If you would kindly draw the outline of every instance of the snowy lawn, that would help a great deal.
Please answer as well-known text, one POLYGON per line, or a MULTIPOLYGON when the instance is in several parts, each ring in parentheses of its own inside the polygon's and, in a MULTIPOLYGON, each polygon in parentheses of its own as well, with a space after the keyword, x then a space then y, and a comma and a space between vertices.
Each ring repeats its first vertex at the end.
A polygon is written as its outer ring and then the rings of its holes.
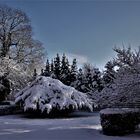
POLYGON ((46 119, 41 119, 33 118, 35 119, 27 118, 23 117, 25 116, 18 115, 0 116, 0 140, 139 140, 140 138, 140 132, 133 134, 121 137, 115 136, 117 137, 110 136, 106 136, 102 134, 101 129, 99 117, 99 113, 90 113, 80 112, 76 112, 72 114, 67 118, 51 119, 44 118, 46 119))

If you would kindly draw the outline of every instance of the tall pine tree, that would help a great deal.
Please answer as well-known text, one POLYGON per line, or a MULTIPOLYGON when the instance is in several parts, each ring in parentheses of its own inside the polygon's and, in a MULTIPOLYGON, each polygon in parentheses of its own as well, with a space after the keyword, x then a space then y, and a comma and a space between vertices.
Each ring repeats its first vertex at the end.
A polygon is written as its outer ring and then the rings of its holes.
POLYGON ((74 58, 71 66, 70 77, 71 85, 73 85, 77 78, 77 60, 75 59, 74 58))
POLYGON ((114 70, 115 64, 113 61, 110 61, 106 63, 105 67, 106 71, 105 69, 103 77, 104 85, 105 86, 107 86, 111 84, 115 78, 116 76, 116 71, 114 70))
POLYGON ((69 85, 70 85, 70 77, 69 79, 70 75, 69 77, 70 73, 69 62, 65 55, 66 54, 63 54, 61 64, 61 75, 60 79, 64 84, 69 85))
POLYGON ((61 63, 59 54, 57 54, 56 58, 54 60, 54 75, 56 79, 60 80, 61 70, 61 63))
POLYGON ((81 67, 78 71, 77 78, 75 82, 74 82, 72 86, 79 91, 84 92, 85 92, 85 85, 84 81, 85 79, 82 68, 81 67))
POLYGON ((101 91, 103 87, 102 79, 101 77, 101 73, 98 68, 94 68, 93 66, 89 64, 85 64, 84 66, 84 70, 85 82, 84 80, 85 88, 85 92, 90 92, 101 91))
POLYGON ((51 75, 50 68, 50 64, 48 58, 47 60, 44 72, 44 76, 50 76, 51 75))

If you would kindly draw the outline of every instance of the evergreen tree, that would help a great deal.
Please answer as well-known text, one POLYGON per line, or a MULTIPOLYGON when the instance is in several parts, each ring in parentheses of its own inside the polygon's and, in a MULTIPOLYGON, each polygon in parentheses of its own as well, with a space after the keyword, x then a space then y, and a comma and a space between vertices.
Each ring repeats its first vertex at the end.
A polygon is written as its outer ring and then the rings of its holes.
POLYGON ((95 89, 100 92, 104 87, 102 76, 102 74, 98 68, 94 68, 94 76, 93 77, 95 82, 96 80, 96 84, 94 86, 95 89))
POLYGON ((44 76, 50 76, 51 75, 50 68, 50 64, 48 58, 47 60, 44 72, 44 76))
POLYGON ((115 65, 114 62, 110 61, 106 63, 108 64, 105 65, 105 69, 106 69, 104 72, 103 78, 104 84, 104 86, 107 86, 112 83, 116 76, 116 71, 114 69, 115 65))
POLYGON ((77 78, 75 82, 74 82, 72 86, 78 90, 78 91, 85 92, 85 86, 84 82, 85 78, 83 72, 84 71, 80 68, 78 71, 77 78))
POLYGON ((85 79, 84 83, 85 85, 85 89, 84 91, 86 92, 90 92, 101 91, 103 87, 102 79, 101 77, 101 73, 98 68, 95 68, 89 64, 85 64, 84 67, 84 73, 85 79))
POLYGON ((140 49, 135 51, 132 51, 131 48, 125 48, 121 49, 119 48, 115 48, 114 50, 117 54, 117 56, 113 61, 114 64, 110 63, 109 62, 107 66, 110 68, 108 68, 109 82, 111 78, 113 82, 110 82, 108 86, 104 86, 106 87, 99 93, 98 100, 97 102, 102 106, 110 106, 121 105, 119 106, 127 105, 131 103, 134 104, 139 103, 140 99, 140 70, 140 49), (117 66, 117 71, 114 72, 112 69, 113 68, 114 70, 114 66, 117 66), (116 74, 115 75, 114 77, 114 73, 112 77, 112 71, 116 74))
POLYGON ((61 82, 62 82, 67 85, 70 85, 70 73, 69 62, 65 55, 66 54, 63 54, 61 64, 61 74, 60 78, 61 82))
POLYGON ((85 82, 84 80, 85 87, 85 90, 83 91, 88 92, 95 90, 94 89, 94 85, 96 84, 96 80, 95 82, 93 76, 94 78, 94 71, 93 67, 89 64, 85 64, 83 69, 84 69, 85 82))
POLYGON ((51 75, 54 71, 54 62, 52 58, 51 63, 50 69, 51 73, 51 75))
POLYGON ((61 66, 60 57, 58 53, 56 57, 54 60, 54 74, 56 79, 60 80, 61 68, 61 66))
POLYGON ((50 77, 55 78, 56 78, 54 72, 54 62, 52 58, 50 66, 50 77))
POLYGON ((70 78, 71 84, 72 86, 75 81, 76 81, 77 77, 77 61, 78 60, 74 59, 73 60, 71 67, 70 78))

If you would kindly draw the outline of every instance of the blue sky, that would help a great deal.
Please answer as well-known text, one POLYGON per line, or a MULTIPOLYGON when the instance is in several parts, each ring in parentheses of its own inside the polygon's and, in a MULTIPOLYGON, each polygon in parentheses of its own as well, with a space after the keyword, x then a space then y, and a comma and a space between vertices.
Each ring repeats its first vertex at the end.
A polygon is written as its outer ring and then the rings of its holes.
POLYGON ((34 37, 42 42, 46 48, 48 53, 48 57, 53 57, 57 52, 61 53, 65 53, 71 58, 76 57, 80 64, 88 61, 94 65, 99 67, 102 69, 105 63, 109 60, 115 57, 112 49, 115 45, 122 48, 122 44, 128 46, 130 43, 133 48, 137 48, 140 44, 140 1, 122 0, 117 1, 113 0, 97 0, 74 0, 76 1, 68 0, 63 1, 57 0, 21 0, 1 0, 0 4, 6 4, 9 6, 19 8, 26 12, 26 14, 30 17, 33 27, 34 37))

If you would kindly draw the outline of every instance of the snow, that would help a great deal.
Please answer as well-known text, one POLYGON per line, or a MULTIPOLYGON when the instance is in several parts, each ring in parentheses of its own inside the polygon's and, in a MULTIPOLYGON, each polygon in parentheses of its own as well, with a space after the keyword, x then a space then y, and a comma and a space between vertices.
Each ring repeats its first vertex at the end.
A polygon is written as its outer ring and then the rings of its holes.
POLYGON ((128 135, 120 137, 118 136, 112 137, 114 136, 107 136, 102 134, 101 129, 99 115, 99 113, 90 113, 80 112, 76 112, 72 114, 67 118, 51 119, 40 119, 36 118, 32 119, 23 117, 25 116, 18 115, 0 116, 0 140, 51 140, 139 140, 140 136, 140 132, 136 132, 135 134, 128 135))
POLYGON ((58 80, 48 77, 40 76, 35 80, 28 86, 26 87, 18 93, 17 92, 16 99, 16 103, 24 102, 23 106, 25 111, 28 110, 32 109, 35 110, 41 110, 41 112, 44 112, 48 114, 52 111, 53 108, 61 110, 69 109, 71 105, 73 111, 74 110, 82 109, 84 106, 92 111, 92 104, 91 100, 87 98, 87 95, 81 92, 80 92, 69 86, 64 85, 63 83, 58 80))

